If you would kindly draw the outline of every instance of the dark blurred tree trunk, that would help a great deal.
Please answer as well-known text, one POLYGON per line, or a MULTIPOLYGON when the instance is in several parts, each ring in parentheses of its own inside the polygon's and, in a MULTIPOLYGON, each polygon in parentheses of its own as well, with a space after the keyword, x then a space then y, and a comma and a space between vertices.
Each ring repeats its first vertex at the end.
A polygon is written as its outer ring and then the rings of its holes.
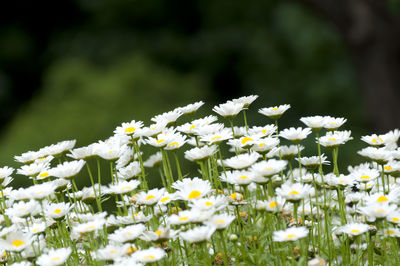
POLYGON ((386 1, 384 0, 297 0, 310 7, 329 21, 336 25, 339 31, 349 47, 351 55, 358 72, 364 99, 367 105, 372 128, 378 133, 382 133, 391 129, 400 127, 400 33, 399 22, 395 16, 389 12, 386 1))

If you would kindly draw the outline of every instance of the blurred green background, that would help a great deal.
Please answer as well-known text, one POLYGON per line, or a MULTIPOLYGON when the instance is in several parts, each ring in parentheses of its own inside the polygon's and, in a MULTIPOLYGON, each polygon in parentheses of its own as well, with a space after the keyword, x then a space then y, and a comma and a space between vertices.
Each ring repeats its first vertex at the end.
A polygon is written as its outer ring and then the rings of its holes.
MULTIPOLYGON (((249 122, 254 125, 264 125, 272 122, 256 112, 259 108, 288 103, 293 107, 281 121, 283 127, 300 126, 299 117, 314 115, 328 115, 346 117, 348 121, 343 129, 352 129, 355 140, 344 150, 342 160, 348 163, 359 163, 362 159, 354 152, 364 146, 358 138, 362 135, 373 133, 368 120, 368 106, 362 96, 361 88, 349 49, 335 25, 320 16, 301 1, 270 0, 266 1, 167 1, 82 0, 78 1, 53 2, 12 1, 0 12, 0 93, 1 111, 0 159, 1 165, 19 166, 13 162, 13 156, 67 139, 77 139, 77 148, 111 136, 115 127, 132 119, 144 121, 149 126, 151 116, 200 100, 207 102, 201 114, 212 114, 212 107, 229 99, 252 94, 260 96, 248 111, 249 122)), ((388 2, 394 17, 399 12, 399 3, 393 0, 388 2)))

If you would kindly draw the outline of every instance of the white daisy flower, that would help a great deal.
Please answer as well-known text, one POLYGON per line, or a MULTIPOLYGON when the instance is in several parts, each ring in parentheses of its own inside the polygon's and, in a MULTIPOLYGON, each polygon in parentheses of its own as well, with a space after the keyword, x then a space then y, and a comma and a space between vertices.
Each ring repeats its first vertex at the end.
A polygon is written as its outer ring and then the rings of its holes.
POLYGON ((52 218, 56 220, 64 218, 74 206, 73 204, 67 203, 61 202, 63 203, 51 203, 46 205, 44 209, 45 215, 52 218))
POLYGON ((362 135, 361 140, 372 146, 380 146, 384 145, 383 139, 378 136, 379 135, 374 134, 372 135, 363 136, 362 135))
POLYGON ((364 182, 365 183, 375 179, 379 177, 380 174, 378 170, 374 169, 364 168, 352 172, 350 175, 356 180, 360 182, 364 182))
POLYGON ((218 230, 221 230, 227 228, 232 222, 236 217, 235 216, 224 213, 221 214, 213 215, 210 219, 204 222, 204 225, 207 225, 211 227, 215 227, 217 231, 218 230))
POLYGON ((29 151, 24 153, 19 156, 14 156, 15 161, 26 164, 27 163, 33 162, 35 160, 41 157, 43 157, 42 153, 41 153, 37 151, 29 151))
POLYGON ((293 183, 285 182, 287 183, 282 184, 282 186, 276 189, 276 193, 283 198, 284 198, 289 201, 294 201, 292 202, 299 201, 307 197, 311 194, 312 196, 314 193, 314 188, 310 185, 309 184, 293 183))
POLYGON ((239 112, 243 110, 244 106, 244 104, 242 103, 237 102, 237 103, 230 101, 227 102, 214 107, 212 110, 222 116, 228 118, 232 118, 236 116, 239 112))
POLYGON ((285 146, 287 145, 283 145, 278 148, 280 149, 275 151, 274 156, 279 156, 280 153, 281 158, 285 160, 290 160, 297 156, 298 152, 304 150, 304 146, 300 145, 293 145, 285 146))
POLYGON ((155 242, 162 241, 167 241, 167 240, 176 238, 179 232, 179 230, 173 230, 168 227, 160 227, 155 231, 145 231, 139 238, 145 241, 157 241, 155 242))
POLYGON ((250 154, 242 154, 223 160, 223 162, 224 166, 229 167, 235 169, 242 169, 247 168, 256 162, 260 156, 259 154, 255 152, 251 152, 250 154))
POLYGON ((326 124, 325 122, 324 128, 328 130, 334 131, 336 130, 341 126, 348 120, 344 118, 340 118, 328 117, 326 119, 326 124))
POLYGON ((49 250, 47 254, 43 254, 37 259, 36 263, 42 266, 52 266, 61 265, 65 263, 70 255, 72 251, 70 247, 66 248, 54 249, 49 250))
POLYGON ((141 168, 139 162, 135 161, 133 161, 128 165, 122 168, 119 168, 117 174, 117 176, 119 179, 128 180, 139 175, 141 172, 141 168))
POLYGON ((58 142, 58 143, 47 146, 40 149, 39 152, 40 153, 44 156, 53 155, 53 156, 57 156, 67 151, 72 150, 76 143, 76 140, 68 140, 66 141, 58 142))
POLYGON ((41 172, 49 168, 49 163, 45 162, 46 163, 38 162, 39 163, 34 162, 34 163, 28 165, 24 165, 19 169, 17 170, 17 174, 19 174, 27 176, 35 176, 41 172))
POLYGON ((262 126, 253 126, 253 127, 249 129, 248 134, 251 135, 260 135, 264 137, 268 137, 276 133, 276 131, 277 127, 273 124, 268 124, 270 125, 262 126))
POLYGON ((386 218, 389 214, 393 212, 397 209, 397 205, 384 203, 371 203, 364 207, 359 207, 358 211, 369 218, 369 220, 373 221, 376 219, 382 219, 386 218))
POLYGON ((280 142, 279 138, 273 137, 268 137, 257 140, 255 143, 252 147, 251 149, 257 152, 262 154, 270 152, 270 151, 278 146, 280 142))
POLYGON ((101 218, 102 219, 97 219, 89 221, 88 222, 75 225, 72 228, 72 233, 73 235, 82 234, 95 231, 102 229, 104 224, 105 224, 105 220, 101 218))
POLYGON ((278 196, 274 198, 268 198, 267 200, 263 200, 263 201, 258 200, 256 204, 256 209, 259 210, 265 210, 271 212, 278 212, 282 210, 283 206, 285 203, 285 199, 280 197, 281 196, 278 196))
POLYGON ((0 245, 4 250, 9 251, 20 252, 23 250, 32 243, 33 239, 31 234, 27 233, 23 233, 19 231, 16 232, 11 232, 7 234, 5 239, 0 238, 0 245))
POLYGON ((329 118, 330 117, 324 116, 319 116, 319 115, 317 116, 303 117, 299 120, 302 122, 308 127, 315 131, 318 131, 322 129, 326 123, 329 118))
POLYGON ((143 163, 144 166, 150 168, 157 166, 158 164, 162 162, 162 153, 160 152, 158 152, 152 155, 145 161, 143 163))
POLYGON ((166 150, 176 150, 183 146, 187 141, 186 140, 186 136, 184 136, 179 133, 174 133, 171 138, 168 139, 168 143, 167 144, 164 148, 166 150))
POLYGON ((319 138, 319 141, 322 146, 329 148, 337 147, 338 146, 344 144, 348 141, 353 139, 351 136, 351 131, 335 131, 333 132, 327 132, 327 134, 326 135, 319 138))
POLYGON ((387 148, 391 150, 396 149, 397 147, 397 143, 399 139, 400 135, 400 131, 399 129, 395 129, 391 131, 388 132, 388 133, 378 136, 382 139, 385 146, 387 148))
POLYGON ((237 185, 246 186, 253 182, 254 177, 254 173, 252 171, 240 170, 236 170, 234 171, 225 171, 227 172, 221 174, 220 177, 221 181, 226 182, 230 184, 237 185))
POLYGON ((67 179, 71 179, 77 175, 85 164, 86 163, 83 159, 78 161, 73 161, 65 162, 56 166, 56 167, 49 170, 50 175, 55 177, 67 179))
POLYGON ((70 154, 68 154, 66 155, 76 160, 89 158, 90 157, 95 156, 95 151, 94 149, 96 145, 94 143, 87 146, 73 149, 74 150, 70 150, 70 154))
MULTIPOLYGON (((300 163, 308 169, 310 170, 315 169, 318 167, 319 167, 320 163, 324 165, 328 165, 331 163, 325 159, 327 159, 327 157, 323 154, 321 154, 321 157, 317 156, 306 157, 302 157, 300 158, 300 163)), ((294 158, 298 161, 299 160, 298 158, 294 158)))
POLYGON ((218 144, 226 140, 231 139, 233 138, 232 131, 229 129, 225 128, 220 131, 205 135, 201 136, 200 141, 210 144, 218 144))
POLYGON ((138 133, 143 126, 143 122, 141 121, 137 121, 133 120, 130 122, 122 123, 122 125, 117 127, 114 131, 114 134, 123 135, 128 135, 132 137, 134 139, 136 139, 141 136, 138 133))
POLYGON ((176 122, 177 119, 183 115, 183 114, 180 110, 176 110, 177 109, 157 115, 155 117, 151 118, 151 122, 152 121, 158 124, 158 123, 165 124, 168 126, 171 125, 176 122))
POLYGON ((236 103, 243 104, 244 109, 245 108, 248 108, 251 103, 255 101, 258 97, 258 95, 252 95, 248 96, 244 96, 236 99, 232 99, 232 102, 236 103))
POLYGON ((212 226, 213 227, 207 226, 198 226, 200 227, 196 227, 193 229, 187 230, 186 232, 182 232, 180 233, 180 237, 184 240, 190 243, 196 243, 203 242, 209 240, 216 229, 216 227, 212 226))
POLYGON ((368 231, 369 229, 369 225, 360 223, 351 223, 340 227, 337 230, 338 233, 344 233, 350 236, 357 236, 362 234, 368 231))
POLYGON ((40 205, 37 201, 31 200, 27 202, 21 201, 14 203, 11 208, 6 208, 5 213, 10 217, 17 217, 24 218, 37 215, 41 210, 40 205))
POLYGON ((160 260, 167 255, 165 251, 163 249, 159 248, 151 247, 151 248, 143 250, 139 250, 132 254, 132 257, 133 259, 142 263, 150 263, 155 262, 160 260))
POLYGON ((221 195, 217 195, 219 196, 213 196, 202 198, 197 199, 190 202, 189 206, 205 211, 210 210, 219 210, 223 208, 227 205, 228 205, 228 201, 226 197, 221 195))
POLYGON ((310 134, 311 134, 311 129, 309 128, 304 128, 304 129, 300 127, 296 128, 292 127, 287 129, 282 130, 279 134, 279 136, 289 140, 295 143, 297 143, 304 139, 310 134))
POLYGON ((175 110, 184 114, 192 114, 196 112, 204 103, 203 101, 198 101, 200 102, 194 102, 196 103, 189 104, 183 107, 179 107, 175 109, 175 110))
POLYGON ((184 178, 183 180, 177 181, 172 184, 172 187, 176 189, 177 190, 175 194, 179 198, 183 200, 193 200, 204 197, 205 196, 211 192, 211 186, 209 181, 207 180, 203 180, 196 177, 192 179, 188 178, 184 178))
POLYGON ((140 181, 136 180, 131 180, 129 181, 122 181, 117 184, 111 185, 109 187, 109 192, 113 194, 125 194, 129 193, 135 189, 140 185, 140 181))
POLYGON ((193 131, 196 136, 200 136, 201 137, 207 135, 213 134, 222 131, 224 128, 224 124, 220 123, 215 123, 211 124, 205 124, 201 126, 195 128, 193 131))
POLYGON ((281 242, 288 241, 295 241, 302 238, 306 237, 308 234, 308 229, 305 227, 291 227, 284 230, 275 231, 273 234, 273 241, 281 242))
POLYGON ((206 159, 217 153, 218 149, 218 147, 213 145, 214 146, 206 146, 199 148, 195 148, 185 151, 184 156, 187 160, 194 161, 201 161, 206 159))
POLYGON ((283 105, 277 106, 265 108, 259 109, 259 113, 269 117, 276 120, 277 119, 278 119, 291 107, 290 104, 285 104, 283 105))
POLYGON ((0 180, 4 180, 6 177, 11 176, 14 170, 14 168, 6 166, 0 168, 0 180))
POLYGON ((146 205, 150 206, 154 205, 162 198, 165 193, 165 188, 158 189, 156 188, 148 191, 142 191, 137 194, 136 193, 133 197, 137 204, 142 205, 146 205))
POLYGON ((253 164, 251 168, 256 174, 256 175, 260 175, 265 177, 269 177, 279 173, 285 169, 287 165, 287 161, 281 160, 270 159, 267 161, 263 161, 253 164))
POLYGON ((94 255, 95 259, 100 260, 108 261, 113 260, 115 260, 126 255, 126 248, 131 245, 112 244, 108 244, 106 247, 98 249, 95 253, 94 255))
POLYGON ((362 150, 357 152, 360 155, 376 162, 382 164, 386 163, 391 160, 392 160, 393 156, 392 157, 392 152, 383 148, 368 147, 363 149, 362 150))
POLYGON ((140 132, 141 135, 144 136, 149 137, 153 137, 160 133, 164 130, 166 129, 166 122, 158 122, 160 123, 153 124, 148 127, 143 127, 140 132))
POLYGON ((396 210, 390 213, 386 216, 386 220, 392 223, 396 224, 400 224, 400 211, 398 210, 396 210))
POLYGON ((137 238, 144 232, 146 228, 144 224, 139 223, 134 225, 127 226, 124 228, 120 228, 118 229, 108 236, 110 240, 111 240, 117 243, 123 243, 129 241, 131 241, 137 238))

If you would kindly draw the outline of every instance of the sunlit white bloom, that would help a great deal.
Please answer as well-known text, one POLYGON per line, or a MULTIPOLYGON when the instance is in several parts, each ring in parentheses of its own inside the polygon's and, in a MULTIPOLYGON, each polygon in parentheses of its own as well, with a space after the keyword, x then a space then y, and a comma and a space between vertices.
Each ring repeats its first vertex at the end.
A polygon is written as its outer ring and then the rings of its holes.
POLYGON ((165 227, 160 227, 155 231, 146 231, 141 234, 140 239, 147 241, 165 241, 169 239, 174 239, 177 235, 179 232, 179 230, 173 230, 168 227, 164 228, 165 227))
POLYGON ((358 211, 369 218, 369 220, 373 221, 376 219, 381 219, 386 218, 387 215, 391 213, 397 209, 397 206, 393 204, 383 203, 371 203, 364 207, 359 207, 358 211))
POLYGON ((282 159, 289 160, 293 158, 298 155, 299 150, 301 152, 304 148, 304 146, 300 145, 291 145, 287 146, 285 145, 281 145, 279 151, 278 149, 275 155, 276 156, 280 155, 282 159))
POLYGON ((228 145, 232 145, 231 146, 240 148, 247 149, 249 148, 257 142, 263 136, 261 135, 246 135, 237 139, 232 139, 228 141, 228 145))
POLYGON ((0 238, 0 245, 4 250, 9 251, 19 252, 23 250, 32 243, 33 239, 31 234, 27 233, 24 233, 16 231, 17 232, 11 232, 7 234, 5 239, 0 238))
POLYGON ((273 119, 279 119, 283 114, 285 112, 291 107, 290 104, 286 104, 278 106, 259 109, 259 113, 269 117, 273 119))
POLYGON ((142 205, 148 205, 150 206, 156 204, 163 196, 165 192, 165 188, 158 189, 156 188, 148 191, 142 191, 139 193, 134 195, 133 197, 137 204, 142 205))
POLYGON ((247 168, 257 161, 260 156, 259 154, 255 152, 251 152, 250 154, 242 154, 223 160, 223 162, 224 166, 229 167, 235 169, 242 169, 247 168))
POLYGON ((391 160, 383 166, 383 169, 386 174, 389 174, 394 176, 398 176, 400 173, 400 163, 399 161, 391 160))
POLYGON ((378 136, 379 135, 374 134, 372 135, 363 136, 362 135, 361 140, 372 146, 381 146, 385 143, 383 143, 383 139, 378 136))
POLYGON ((139 223, 134 225, 127 226, 124 228, 120 228, 115 231, 111 234, 109 235, 109 239, 113 241, 118 243, 122 243, 133 240, 137 238, 143 233, 146 228, 143 224, 139 223))
POLYGON ((94 257, 98 260, 104 260, 108 261, 111 260, 115 260, 125 255, 126 255, 126 249, 128 246, 129 245, 114 244, 110 244, 106 246, 106 247, 98 249, 95 253, 94 257))
POLYGON ((390 131, 387 133, 379 136, 383 141, 384 144, 387 149, 393 150, 397 148, 397 143, 399 139, 400 135, 400 130, 398 129, 393 129, 395 130, 390 131))
POLYGON ((214 212, 210 211, 210 212, 198 210, 199 209, 192 209, 188 210, 181 211, 177 214, 173 214, 168 217, 167 216, 166 222, 167 220, 167 224, 175 225, 191 223, 197 222, 201 222, 208 219, 212 214, 214 212))
POLYGON ((352 186, 354 182, 355 178, 351 175, 345 175, 341 174, 337 177, 336 175, 332 173, 324 176, 324 180, 329 186, 336 187, 341 187, 343 188, 347 186, 352 186))
POLYGON ((388 228, 383 230, 382 234, 384 235, 382 236, 389 237, 400 237, 400 230, 399 228, 395 228, 391 227, 393 228, 388 228))
POLYGON ((130 122, 122 123, 122 125, 117 127, 114 131, 115 134, 122 135, 128 135, 135 139, 139 137, 138 133, 143 126, 143 122, 141 121, 137 121, 133 120, 130 122))
POLYGON ((379 163, 386 163, 392 159, 392 152, 383 148, 368 147, 363 149, 361 149, 363 150, 356 152, 362 156, 379 163))
POLYGON ((279 136, 289 140, 296 143, 299 142, 304 139, 311 133, 311 129, 309 128, 302 128, 300 127, 296 128, 292 127, 282 130, 279 134, 279 136))
POLYGON ((205 135, 203 135, 200 139, 200 141, 205 142, 209 144, 218 144, 226 140, 231 139, 233 138, 232 131, 229 129, 225 128, 220 131, 205 135))
POLYGON ((143 136, 149 137, 153 137, 160 133, 164 130, 165 130, 166 126, 166 122, 158 122, 160 123, 153 124, 148 127, 144 127, 140 130, 140 134, 143 136))
POLYGON ((26 195, 25 196, 23 199, 29 198, 30 199, 42 199, 49 196, 54 194, 55 190, 55 187, 53 183, 41 183, 43 184, 39 184, 31 186, 25 190, 26 195))
POLYGON ((232 118, 236 116, 244 107, 244 104, 242 103, 237 102, 237 103, 230 101, 227 102, 214 107, 212 110, 222 116, 228 118, 232 118))
POLYGON ((136 159, 138 155, 137 154, 134 150, 134 148, 130 146, 127 146, 127 147, 123 149, 123 151, 118 159, 117 159, 115 167, 118 169, 122 168, 128 165, 132 160, 136 159))
POLYGON ((121 179, 128 180, 139 175, 141 172, 141 168, 139 162, 135 161, 133 161, 128 165, 122 168, 119 168, 117 173, 117 177, 121 179))
POLYGON ((42 266, 52 266, 61 265, 65 263, 70 255, 72 251, 70 247, 66 248, 54 249, 49 250, 47 254, 43 254, 37 259, 36 263, 42 266))
POLYGON ((216 229, 213 225, 213 227, 207 226, 199 226, 189 230, 185 232, 180 232, 180 237, 184 240, 190 243, 197 243, 205 241, 210 239, 213 233, 214 233, 216 229))
POLYGON ((157 152, 149 157, 146 161, 144 161, 143 165, 146 167, 151 168, 157 166, 158 164, 162 162, 162 154, 161 152, 157 152))
POLYGON ((232 99, 232 102, 236 103, 243 104, 244 109, 245 108, 248 108, 250 104, 258 98, 258 96, 256 95, 252 95, 248 96, 244 96, 236 99, 232 99))
POLYGON ((163 205, 167 204, 173 200, 175 200, 175 193, 171 193, 165 192, 163 196, 160 198, 158 203, 159 205, 163 205))
POLYGON ((105 222, 105 220, 103 219, 95 219, 97 220, 92 220, 85 223, 75 225, 72 229, 72 234, 82 234, 95 231, 102 229, 105 222))
POLYGON ((207 135, 213 134, 222 131, 224 128, 224 124, 220 123, 214 123, 212 124, 205 124, 201 126, 195 128, 193 131, 194 134, 201 137, 207 135))
POLYGON ((132 256, 133 259, 142 263, 150 263, 155 262, 160 260, 167 255, 165 251, 163 249, 159 248, 151 247, 152 248, 141 250, 139 250, 133 253, 132 256))
POLYGON ((74 206, 69 203, 65 203, 63 202, 61 203, 55 203, 47 204, 44 209, 44 211, 46 215, 47 216, 57 220, 63 218, 66 214, 70 213, 69 212, 74 206))
POLYGON ((167 144, 173 142, 174 137, 175 139, 175 134, 173 130, 167 130, 159 134, 155 137, 149 137, 146 142, 150 145, 153 146, 157 148, 163 148, 167 146, 167 144))
POLYGON ((260 135, 264 137, 268 137, 276 133, 276 131, 277 127, 273 124, 268 124, 270 125, 262 126, 254 126, 248 130, 248 134, 251 135, 260 135))
POLYGON ((259 210, 265 210, 271 212, 276 212, 281 211, 283 206, 285 203, 285 199, 280 197, 281 196, 278 196, 274 198, 269 198, 266 200, 260 201, 262 200, 258 200, 256 204, 256 209, 259 210))
POLYGON ((172 124, 175 123, 178 118, 184 114, 179 110, 175 110, 177 109, 157 115, 150 120, 156 123, 165 123, 167 126, 172 124))
POLYGON ((287 165, 287 161, 271 159, 267 161, 261 161, 252 165, 251 169, 258 175, 264 176, 265 177, 269 177, 281 172, 285 169, 287 165))
POLYGON ((66 141, 62 141, 52 145, 41 148, 39 151, 42 155, 42 156, 46 156, 50 155, 57 156, 65 152, 70 150, 75 146, 76 142, 76 140, 68 140, 66 141))
POLYGON ((199 101, 191 104, 189 104, 183 107, 179 107, 175 109, 177 111, 184 114, 192 114, 196 112, 204 103, 203 101, 199 101))
POLYGON ((77 160, 81 159, 85 159, 94 156, 95 154, 94 147, 95 149, 95 144, 91 144, 89 145, 84 147, 76 148, 72 150, 70 150, 70 154, 67 154, 67 156, 77 160))
POLYGON ((267 138, 263 138, 256 141, 252 147, 252 151, 253 150, 259 153, 265 153, 270 151, 279 145, 280 141, 279 138, 273 137, 265 137, 267 138))
POLYGON ((24 165, 19 169, 17 170, 17 174, 19 174, 27 176, 34 176, 38 174, 42 171, 43 171, 49 167, 49 163, 45 162, 47 163, 38 162, 38 163, 35 162, 28 165, 24 165))
POLYGON ((125 194, 129 193, 135 189, 140 185, 140 181, 136 180, 131 180, 129 181, 120 181, 119 183, 112 185, 109 186, 109 192, 115 194, 125 194))
POLYGON ((14 170, 15 169, 7 166, 5 166, 0 168, 0 180, 2 180, 7 177, 12 175, 12 174, 14 170))
POLYGON ((340 145, 344 144, 348 141, 354 138, 351 137, 351 131, 335 131, 333 132, 327 132, 327 134, 326 135, 319 138, 319 141, 322 146, 329 147, 336 147, 340 145))
POLYGON ((324 116, 320 116, 319 115, 315 116, 303 117, 299 120, 302 122, 308 127, 315 131, 321 130, 324 126, 329 118, 330 117, 324 116))
POLYGON ((213 155, 218 151, 218 147, 216 146, 203 146, 205 147, 198 148, 198 147, 185 151, 185 158, 191 161, 201 161, 206 159, 213 155))
POLYGON ((212 209, 219 210, 225 207, 228 203, 227 197, 220 195, 216 196, 211 196, 194 200, 188 204, 194 208, 195 208, 206 211, 212 209))
POLYGON ((328 117, 326 119, 326 124, 325 122, 324 128, 330 130, 336 130, 341 126, 348 120, 344 118, 340 118, 328 117))
POLYGON ((186 136, 184 136, 179 133, 174 133, 171 138, 168 139, 168 143, 167 144, 164 148, 166 150, 176 150, 183 146, 187 141, 186 140, 186 136))
POLYGON ((179 198, 185 200, 192 200, 203 197, 210 193, 211 191, 211 186, 209 181, 207 180, 203 180, 196 177, 192 179, 188 178, 184 178, 183 180, 174 182, 171 186, 177 190, 175 194, 179 198))
POLYGON ((314 193, 314 188, 310 185, 309 184, 293 183, 285 182, 287 183, 282 184, 282 186, 276 189, 276 193, 283 198, 284 198, 289 201, 298 201, 307 197, 311 194, 312 196, 314 193))
POLYGON ((122 156, 122 155, 128 147, 127 145, 122 145, 117 141, 116 143, 112 142, 111 143, 106 141, 107 142, 100 142, 95 144, 94 148, 95 154, 99 156, 104 159, 113 161, 118 159, 118 158, 122 156))
POLYGON ((295 241, 302 238, 306 237, 308 234, 308 229, 305 227, 291 227, 284 230, 279 230, 274 232, 273 235, 273 241, 281 242, 286 241, 295 241))
POLYGON ((386 216, 386 220, 392 223, 396 224, 400 224, 400 211, 398 210, 396 210, 390 213, 386 216))
POLYGON ((41 157, 43 157, 42 153, 37 151, 29 151, 24 153, 19 156, 14 156, 14 158, 17 162, 24 163, 28 163, 32 162, 37 159, 41 157))
POLYGON ((237 170, 233 171, 225 171, 227 172, 221 174, 220 177, 221 181, 229 183, 235 185, 249 185, 252 181, 253 183, 254 174, 252 171, 240 170, 237 170))
POLYGON ((228 227, 232 222, 235 218, 235 216, 224 213, 220 214, 218 214, 214 215, 208 220, 203 223, 211 227, 215 227, 217 231, 218 230, 224 229, 228 227))
POLYGON ((360 235, 368 231, 369 227, 369 225, 360 223, 351 223, 340 227, 337 229, 337 233, 344 233, 351 236, 355 236, 360 235))
POLYGON ((375 169, 363 168, 365 169, 360 169, 352 172, 351 175, 354 179, 360 182, 364 182, 365 183, 375 179, 380 175, 379 171, 375 169))
POLYGON ((21 201, 14 203, 11 208, 6 208, 5 213, 10 217, 17 217, 24 218, 32 215, 33 216, 37 215, 41 210, 38 202, 33 200, 31 200, 27 202, 21 201))
MULTIPOLYGON (((321 164, 328 165, 330 164, 329 161, 325 160, 328 158, 323 154, 321 154, 321 157, 317 156, 306 157, 302 157, 300 158, 300 163, 308 169, 315 169, 321 164)), ((299 159, 297 158, 296 158, 297 162, 299 159)))
POLYGON ((68 161, 58 165, 55 167, 49 170, 51 176, 55 176, 55 177, 67 179, 71 179, 78 174, 86 162, 84 160, 80 160, 78 161, 68 161))

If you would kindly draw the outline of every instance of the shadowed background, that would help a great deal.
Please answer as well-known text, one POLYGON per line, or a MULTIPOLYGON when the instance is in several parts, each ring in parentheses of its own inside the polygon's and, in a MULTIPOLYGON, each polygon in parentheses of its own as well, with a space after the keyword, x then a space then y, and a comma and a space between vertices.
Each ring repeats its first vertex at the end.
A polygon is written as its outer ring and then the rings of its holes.
MULTIPOLYGON (((342 159, 348 163, 359 163, 362 159, 354 152, 364 146, 359 139, 361 135, 384 132, 399 126, 398 95, 399 52, 398 15, 400 8, 399 1, 334 0, 208 1, 159 0, 141 1, 107 0, 87 0, 58 2, 44 1, 36 2, 19 0, 8 3, 0 11, 0 92, 1 112, 0 159, 2 165, 19 166, 13 162, 13 156, 67 139, 77 139, 76 148, 109 137, 116 126, 133 119, 142 120, 148 125, 152 116, 200 100, 207 102, 198 116, 211 113, 212 106, 233 98, 253 94, 260 96, 249 109, 249 124, 264 125, 273 122, 256 112, 259 108, 288 103, 293 106, 282 119, 281 126, 304 126, 298 121, 301 116, 326 115, 344 117, 348 120, 343 129, 352 129, 355 140, 344 149, 342 159)), ((236 124, 244 123, 241 119, 237 119, 236 124)))

